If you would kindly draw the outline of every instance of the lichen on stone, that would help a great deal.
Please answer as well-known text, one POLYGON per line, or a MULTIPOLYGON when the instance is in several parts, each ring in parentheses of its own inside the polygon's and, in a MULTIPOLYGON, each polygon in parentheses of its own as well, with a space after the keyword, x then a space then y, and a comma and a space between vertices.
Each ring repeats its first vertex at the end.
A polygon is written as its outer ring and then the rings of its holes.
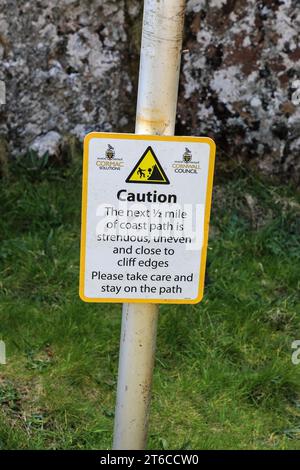
MULTIPOLYGON (((85 134, 91 130, 112 131, 133 131, 134 126, 142 3, 136 0, 95 0, 91 2, 75 0, 40 0, 36 2, 25 0, 0 0, 0 80, 5 80, 7 91, 7 104, 0 106, 0 132, 8 141, 11 155, 22 154, 32 147, 41 155, 46 141, 48 149, 59 149, 65 135, 73 135, 82 140, 85 134)), ((247 163, 254 168, 270 175, 277 175, 300 182, 299 140, 300 136, 300 104, 293 98, 296 91, 293 84, 300 79, 300 50, 299 41, 300 9, 299 0, 187 0, 187 7, 178 108, 177 133, 191 135, 209 135, 217 141, 218 159, 231 162, 236 161, 243 165, 247 163)))

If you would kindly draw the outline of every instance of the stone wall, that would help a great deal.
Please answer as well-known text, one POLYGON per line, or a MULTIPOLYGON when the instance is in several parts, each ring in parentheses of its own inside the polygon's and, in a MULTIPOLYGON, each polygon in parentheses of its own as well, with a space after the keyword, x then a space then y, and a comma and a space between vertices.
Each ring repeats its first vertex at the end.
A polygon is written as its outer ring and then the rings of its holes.
MULTIPOLYGON (((33 2, 25 0, 0 0, 0 79, 5 81, 7 90, 6 105, 0 105, 0 133, 7 141, 12 155, 22 154, 31 148, 42 154, 47 152, 59 154, 66 138, 73 134, 81 140, 86 133, 92 130, 131 132, 134 128, 139 46, 142 14, 141 0, 42 0, 33 2)), ((300 50, 299 43, 300 13, 300 0, 188 0, 179 98, 177 134, 209 135, 217 141, 219 161, 229 167, 246 162, 265 173, 300 181, 300 108, 298 88, 300 88, 300 50)))

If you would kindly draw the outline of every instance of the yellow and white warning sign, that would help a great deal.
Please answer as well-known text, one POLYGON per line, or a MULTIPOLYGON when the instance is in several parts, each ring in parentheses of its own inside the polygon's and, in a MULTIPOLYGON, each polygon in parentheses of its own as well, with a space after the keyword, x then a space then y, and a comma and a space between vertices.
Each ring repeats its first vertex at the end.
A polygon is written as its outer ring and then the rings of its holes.
POLYGON ((84 148, 80 284, 80 297, 87 302, 139 302, 162 303, 198 303, 203 295, 215 152, 215 144, 211 139, 203 137, 169 137, 106 133, 91 133, 85 139, 84 148))
POLYGON ((127 183, 132 183, 169 184, 169 181, 151 146, 148 146, 143 154, 126 180, 127 183))

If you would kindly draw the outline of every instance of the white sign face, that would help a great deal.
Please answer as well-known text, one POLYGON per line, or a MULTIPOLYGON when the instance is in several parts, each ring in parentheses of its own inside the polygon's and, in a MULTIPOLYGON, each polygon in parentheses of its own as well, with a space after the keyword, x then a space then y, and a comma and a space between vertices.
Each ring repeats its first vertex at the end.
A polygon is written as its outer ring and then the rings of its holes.
POLYGON ((91 133, 85 137, 84 150, 80 287, 80 298, 87 302, 198 303, 202 298, 203 294, 215 151, 215 144, 210 138, 145 136, 131 134, 91 133))

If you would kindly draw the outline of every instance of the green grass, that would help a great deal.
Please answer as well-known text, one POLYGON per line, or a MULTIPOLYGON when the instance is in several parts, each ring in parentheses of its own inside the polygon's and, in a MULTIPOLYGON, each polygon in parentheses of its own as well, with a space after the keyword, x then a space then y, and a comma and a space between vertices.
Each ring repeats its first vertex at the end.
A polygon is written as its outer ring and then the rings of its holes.
MULTIPOLYGON (((300 198, 292 188, 272 184, 249 175, 239 174, 236 179, 215 185, 205 296, 203 302, 196 306, 161 306, 148 448, 163 449, 300 449, 300 367, 291 363, 291 342, 300 338, 299 276, 300 272, 300 198)), ((81 169, 79 157, 61 167, 28 162, 11 165, 9 178, 1 180, 0 261, 0 336, 7 344, 8 365, 0 365, 0 449, 104 449, 111 448, 121 313, 119 305, 84 304, 78 297, 79 239, 81 192, 81 169)))

